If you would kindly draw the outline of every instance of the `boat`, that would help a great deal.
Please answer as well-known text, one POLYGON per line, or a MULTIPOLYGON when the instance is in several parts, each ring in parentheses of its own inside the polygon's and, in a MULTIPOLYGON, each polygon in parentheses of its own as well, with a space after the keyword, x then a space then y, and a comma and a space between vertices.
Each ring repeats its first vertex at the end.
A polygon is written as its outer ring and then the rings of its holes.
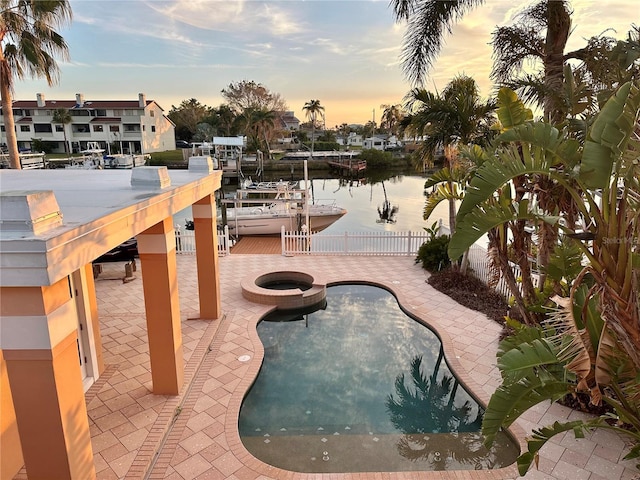
POLYGON ((97 142, 88 142, 86 149, 81 151, 82 157, 74 157, 70 158, 70 164, 64 167, 70 169, 103 169, 105 165, 104 158, 104 154, 105 150, 101 148, 97 142))
POLYGON ((299 187, 299 181, 286 181, 282 180, 276 181, 252 181, 250 176, 242 183, 242 189, 255 190, 276 190, 279 188, 285 187, 291 189, 295 189, 299 187))
POLYGON ((235 199, 223 200, 222 211, 218 218, 219 225, 226 224, 230 234, 237 236, 252 235, 275 235, 280 234, 282 227, 289 231, 302 229, 305 224, 311 232, 319 232, 330 226, 347 213, 346 209, 338 206, 334 202, 308 204, 306 190, 291 189, 286 182, 278 183, 277 188, 259 189, 252 189, 250 193, 265 194, 275 194, 275 198, 248 198, 248 193, 246 189, 238 190, 235 199))
POLYGON ((106 168, 125 169, 129 169, 137 167, 144 166, 147 159, 147 155, 135 154, 112 154, 104 157, 104 164, 106 168))

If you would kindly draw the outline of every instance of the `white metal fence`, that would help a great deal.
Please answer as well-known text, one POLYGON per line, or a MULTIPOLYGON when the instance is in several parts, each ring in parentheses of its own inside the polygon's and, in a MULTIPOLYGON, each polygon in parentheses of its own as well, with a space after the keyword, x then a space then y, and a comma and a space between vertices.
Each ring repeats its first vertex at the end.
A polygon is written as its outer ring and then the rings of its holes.
POLYGON ((349 232, 337 234, 309 234, 303 231, 285 231, 284 226, 281 231, 282 249, 282 254, 287 256, 304 254, 311 255, 362 255, 407 256, 416 255, 419 248, 429 237, 428 232, 361 232, 357 233, 349 232))
MULTIPOLYGON (((192 230, 188 230, 181 226, 175 225, 176 250, 178 254, 194 254, 196 250, 195 241, 195 232, 192 230)), ((218 254, 221 256, 225 256, 229 254, 230 250, 230 243, 228 227, 225 225, 223 230, 218 232, 218 254)))

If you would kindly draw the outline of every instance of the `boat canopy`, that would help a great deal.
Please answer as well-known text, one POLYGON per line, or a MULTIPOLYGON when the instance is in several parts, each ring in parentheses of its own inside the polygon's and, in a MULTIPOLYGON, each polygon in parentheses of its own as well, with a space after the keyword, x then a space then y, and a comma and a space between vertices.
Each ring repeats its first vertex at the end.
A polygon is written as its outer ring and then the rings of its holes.
POLYGON ((235 137, 213 137, 213 145, 232 146, 244 146, 244 138, 241 136, 237 136, 235 137))

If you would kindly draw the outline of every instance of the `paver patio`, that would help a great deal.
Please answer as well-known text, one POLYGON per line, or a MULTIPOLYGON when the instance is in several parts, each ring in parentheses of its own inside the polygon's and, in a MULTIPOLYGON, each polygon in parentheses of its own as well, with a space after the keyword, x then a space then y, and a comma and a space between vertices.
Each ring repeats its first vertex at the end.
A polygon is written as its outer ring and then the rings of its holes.
MULTIPOLYGON (((264 464, 249 453, 240 440, 237 425, 241 402, 259 369, 264 352, 254 327, 270 307, 250 303, 242 297, 240 282, 248 273, 267 270, 295 269, 319 274, 329 282, 364 281, 381 285, 392 291, 406 310, 427 322, 441 337, 449 364, 480 400, 486 403, 498 384, 500 376, 494 362, 501 327, 481 314, 461 306, 426 283, 428 274, 409 257, 361 257, 335 256, 285 257, 278 255, 232 255, 220 259, 223 318, 215 320, 193 320, 198 314, 198 300, 194 256, 178 256, 178 284, 180 296, 185 372, 185 382, 180 395, 175 397, 152 395, 141 276, 129 283, 122 283, 120 266, 108 265, 96 281, 106 371, 86 394, 96 471, 99 479, 167 479, 174 480, 237 479, 503 479, 518 478, 515 466, 489 471, 308 474, 289 472, 264 464), (251 357, 247 363, 239 360, 245 354, 251 357)), ((632 479, 636 473, 634 461, 623 461, 625 440, 610 432, 596 431, 587 439, 575 440, 572 434, 560 435, 542 450, 539 467, 526 475, 531 479, 570 479, 607 480, 632 479)), ((517 423, 513 431, 520 441, 531 428, 585 415, 556 404, 544 404, 531 409, 517 423)), ((24 469, 15 479, 26 479, 24 469)))

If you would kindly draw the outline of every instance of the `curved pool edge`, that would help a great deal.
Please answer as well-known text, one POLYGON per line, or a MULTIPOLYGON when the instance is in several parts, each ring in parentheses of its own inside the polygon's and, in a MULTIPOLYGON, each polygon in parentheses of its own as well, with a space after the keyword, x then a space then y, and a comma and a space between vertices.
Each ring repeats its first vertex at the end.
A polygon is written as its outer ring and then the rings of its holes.
MULTIPOLYGON (((274 305, 255 305, 263 308, 256 309, 254 319, 247 333, 254 348, 254 354, 251 359, 247 371, 233 392, 228 407, 232 414, 227 416, 225 428, 227 442, 233 454, 248 467, 263 475, 274 478, 338 478, 342 476, 355 479, 357 475, 373 472, 350 472, 326 474, 294 472, 276 467, 263 462, 252 455, 245 447, 240 437, 237 421, 243 400, 259 373, 264 357, 264 348, 259 338, 256 326, 265 315, 276 308, 274 305)), ((403 284, 392 281, 375 281, 356 276, 350 277, 323 279, 327 286, 352 283, 383 288, 392 293, 403 311, 436 333, 442 343, 447 363, 457 378, 478 401, 486 408, 490 396, 465 368, 456 356, 454 343, 449 334, 436 318, 431 317, 421 308, 413 306, 410 299, 402 291, 403 284)), ((515 463, 506 467, 488 470, 412 471, 376 472, 385 475, 392 475, 398 479, 414 479, 417 473, 421 478, 460 479, 460 472, 466 472, 476 479, 514 478, 519 477, 515 463)), ((515 422, 506 432, 519 446, 521 452, 526 450, 525 431, 515 422)), ((246 278, 256 277, 266 272, 251 272, 246 278)), ((425 288, 434 289, 425 282, 425 288)))

